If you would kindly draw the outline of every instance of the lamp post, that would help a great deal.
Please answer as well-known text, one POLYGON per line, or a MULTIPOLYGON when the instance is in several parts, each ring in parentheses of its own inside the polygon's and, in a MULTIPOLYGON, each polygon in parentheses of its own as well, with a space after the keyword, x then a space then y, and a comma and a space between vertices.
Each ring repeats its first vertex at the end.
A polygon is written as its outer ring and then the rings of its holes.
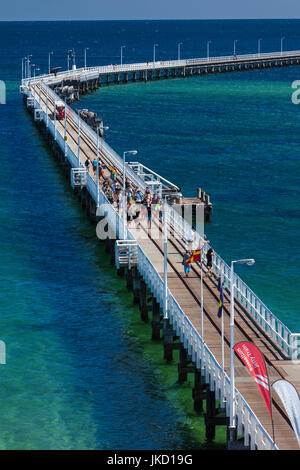
POLYGON ((27 59, 25 58, 27 57, 23 58, 25 57, 22 57, 22 80, 27 77, 24 77, 24 59, 27 59))
POLYGON ((163 307, 163 318, 165 324, 168 318, 167 311, 167 207, 166 196, 164 202, 163 220, 164 226, 163 224, 164 242, 164 286, 163 307))
POLYGON ((178 62, 180 60, 181 56, 181 45, 184 43, 181 42, 179 43, 178 44, 178 62))
POLYGON ((121 54, 120 55, 121 57, 120 62, 122 66, 123 63, 123 48, 127 47, 124 45, 122 45, 121 48, 121 54))
POLYGON ((54 99, 54 139, 56 142, 56 99, 54 99))
MULTIPOLYGON (((34 97, 35 95, 35 90, 36 86, 35 79, 36 75, 36 71, 38 71, 41 69, 35 65, 34 66, 34 97)), ((39 105, 41 105, 41 86, 40 84, 39 95, 39 105)))
POLYGON ((32 54, 31 54, 27 56, 27 78, 31 78, 31 70, 30 63, 30 59, 32 56, 32 54))
POLYGON ((80 133, 81 121, 79 111, 78 112, 78 167, 79 169, 81 165, 80 164, 80 133))
POLYGON ((100 204, 100 191, 99 184, 100 180, 99 175, 99 158, 100 154, 99 145, 100 141, 99 134, 99 128, 101 128, 101 130, 109 130, 109 127, 107 126, 103 126, 102 122, 100 126, 98 124, 97 129, 97 174, 96 178, 97 188, 97 208, 99 208, 100 204))
POLYGON ((46 128, 48 128, 48 87, 46 87, 46 112, 45 110, 46 116, 46 128))
POLYGON ((281 56, 283 53, 283 42, 285 38, 286 37, 281 37, 281 56))
POLYGON ((130 150, 132 151, 127 151, 123 152, 123 211, 122 209, 123 215, 123 240, 125 240, 126 222, 127 217, 126 216, 126 196, 125 189, 126 173, 125 162, 126 154, 130 154, 134 155, 138 153, 137 152, 136 150, 130 150))
POLYGON ((234 363, 234 301, 234 264, 245 264, 249 266, 253 265, 256 261, 253 259, 243 259, 239 260, 231 261, 230 281, 230 414, 229 437, 229 441, 233 442, 235 438, 236 421, 235 398, 235 390, 234 363))
POLYGON ((238 41, 239 40, 234 40, 234 52, 233 53, 235 57, 236 55, 236 44, 238 41))
POLYGON ((73 62, 72 66, 72 70, 76 70, 76 66, 75 55, 75 51, 73 48, 72 53, 73 62))
MULTIPOLYGON (((35 77, 35 69, 36 65, 35 64, 31 64, 30 67, 31 68, 33 68, 34 79, 35 77)), ((34 107, 35 105, 35 100, 36 96, 35 83, 34 85, 34 107)))
POLYGON ((261 53, 261 49, 260 44, 262 40, 261 38, 259 39, 258 40, 258 55, 260 56, 261 53))
POLYGON ((51 67, 50 63, 51 65, 51 60, 50 58, 53 53, 54 52, 49 52, 48 55, 48 74, 50 74, 51 67))
POLYGON ((86 70, 87 66, 87 56, 86 51, 90 49, 89 48, 85 48, 84 51, 84 67, 86 70))
POLYGON ((204 341, 204 307, 203 300, 204 302, 203 295, 203 246, 200 252, 200 290, 201 310, 201 366, 202 372, 204 369, 204 341))
POLYGON ((209 62, 210 54, 210 47, 211 41, 209 41, 211 40, 207 41, 207 59, 209 62))
POLYGON ((72 54, 72 50, 68 50, 67 53, 67 70, 71 69, 70 68, 70 57, 72 54))
POLYGON ((154 44, 153 47, 153 63, 155 63, 156 59, 156 47, 158 47, 158 44, 154 44))
MULTIPOLYGON (((66 105, 65 103, 64 114, 64 151, 66 157, 67 155, 67 117, 66 119, 67 111, 66 105)), ((66 101, 65 102, 66 104, 66 101)))

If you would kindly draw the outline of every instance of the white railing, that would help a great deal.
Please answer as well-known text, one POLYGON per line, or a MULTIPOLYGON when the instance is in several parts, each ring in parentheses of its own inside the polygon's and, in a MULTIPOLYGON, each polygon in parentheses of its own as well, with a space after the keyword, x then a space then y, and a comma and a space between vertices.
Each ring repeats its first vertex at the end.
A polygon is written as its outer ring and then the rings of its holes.
POLYGON ((179 194, 180 188, 168 180, 147 167, 139 162, 129 162, 129 165, 137 175, 143 179, 146 183, 148 182, 157 184, 161 185, 163 190, 167 190, 172 191, 179 194))

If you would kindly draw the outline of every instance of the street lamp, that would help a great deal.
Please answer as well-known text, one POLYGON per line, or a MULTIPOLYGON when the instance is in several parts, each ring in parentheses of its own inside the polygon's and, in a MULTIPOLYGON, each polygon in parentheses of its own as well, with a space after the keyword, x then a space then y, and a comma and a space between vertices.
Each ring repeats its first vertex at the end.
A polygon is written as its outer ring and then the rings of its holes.
POLYGON ((50 74, 51 67, 50 64, 50 57, 53 53, 54 52, 49 52, 48 55, 48 74, 50 74))
POLYGON ((262 40, 261 38, 259 39, 258 40, 258 55, 260 56, 261 53, 261 49, 260 44, 262 40))
POLYGON ((164 202, 163 220, 164 246, 164 286, 163 307, 163 314, 164 328, 166 328, 166 323, 168 318, 167 307, 167 294, 168 290, 167 283, 168 280, 167 275, 167 207, 166 196, 164 202))
POLYGON ((236 44, 238 41, 239 40, 234 40, 234 56, 236 56, 236 44))
POLYGON ((126 175, 125 162, 126 154, 130 154, 134 155, 138 153, 136 150, 130 150, 132 151, 127 151, 123 152, 123 212, 123 238, 125 241, 126 219, 127 219, 126 214, 126 203, 125 184, 126 175))
POLYGON ((127 47, 124 45, 122 45, 121 48, 121 66, 123 63, 123 48, 127 47))
POLYGON ((27 77, 25 76, 26 74, 24 68, 24 60, 26 64, 26 59, 27 59, 26 57, 22 57, 22 80, 27 77))
POLYGON ((32 56, 32 54, 31 54, 27 56, 27 78, 31 78, 31 72, 30 63, 30 59, 32 56))
POLYGON ((99 154, 100 156, 99 145, 100 140, 99 137, 99 128, 102 130, 109 130, 109 127, 107 126, 103 126, 103 123, 101 123, 100 126, 98 124, 97 129, 97 209, 100 205, 100 193, 99 184, 100 180, 99 175, 99 154))
POLYGON ((207 41, 207 59, 209 62, 210 52, 210 47, 211 41, 209 41, 211 40, 207 41))
MULTIPOLYGON (((36 65, 34 64, 30 64, 30 69, 33 68, 33 69, 34 79, 35 77, 35 69, 36 65)), ((35 84, 34 85, 34 107, 35 105, 35 99, 36 95, 35 84)), ((31 77, 31 72, 30 75, 31 77)))
POLYGON ((153 62, 154 64, 156 60, 156 56, 155 58, 156 54, 156 47, 158 47, 158 44, 154 44, 153 47, 153 62))
POLYGON ((75 50, 73 48, 72 53, 73 62, 72 66, 72 70, 76 70, 75 54, 75 50))
POLYGON ((180 60, 181 52, 181 47, 180 46, 184 43, 181 42, 179 43, 178 44, 178 60, 180 60))
POLYGON ((242 259, 240 260, 236 260, 231 262, 230 280, 230 416, 229 437, 229 441, 233 443, 235 436, 236 421, 235 400, 235 386, 234 379, 235 381, 234 372, 234 339, 234 264, 245 264, 251 266, 255 263, 255 259, 242 259))
MULTIPOLYGON (((78 153, 77 158, 78 156, 78 168, 80 168, 81 167, 80 162, 80 134, 81 122, 79 110, 78 111, 78 150, 77 148, 78 153)), ((55 113, 56 115, 56 110, 55 113)))
POLYGON ((69 68, 70 62, 70 56, 72 56, 72 50, 68 50, 67 53, 67 70, 69 70, 70 66, 69 68))
POLYGON ((85 48, 84 51, 84 66, 85 70, 87 66, 87 58, 86 51, 90 49, 89 48, 85 48))
POLYGON ((281 56, 283 53, 283 41, 285 38, 286 37, 281 37, 281 56))

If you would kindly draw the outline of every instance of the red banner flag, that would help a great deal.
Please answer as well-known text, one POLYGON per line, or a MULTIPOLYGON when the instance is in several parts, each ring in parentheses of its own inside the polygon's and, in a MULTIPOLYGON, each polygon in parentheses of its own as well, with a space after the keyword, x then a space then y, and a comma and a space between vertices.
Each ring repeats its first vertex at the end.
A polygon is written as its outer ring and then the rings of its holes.
POLYGON ((244 363, 253 377, 258 387, 266 405, 269 413, 272 419, 271 401, 271 397, 269 381, 268 375, 264 358, 258 348, 254 344, 247 342, 240 342, 234 346, 234 350, 244 363))

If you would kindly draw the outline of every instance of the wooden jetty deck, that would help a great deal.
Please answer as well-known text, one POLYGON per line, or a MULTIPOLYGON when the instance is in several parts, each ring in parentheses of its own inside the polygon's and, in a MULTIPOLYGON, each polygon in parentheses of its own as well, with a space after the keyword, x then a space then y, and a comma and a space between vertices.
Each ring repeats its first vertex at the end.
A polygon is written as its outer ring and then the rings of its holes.
MULTIPOLYGON (((180 349, 179 382, 185 381, 189 373, 195 374, 194 402, 196 410, 201 410, 204 395, 206 400, 206 422, 207 436, 213 439, 216 425, 228 425, 228 383, 212 362, 222 363, 221 339, 221 319, 217 316, 219 301, 219 293, 217 287, 217 275, 220 265, 219 256, 214 262, 214 274, 203 278, 203 318, 201 314, 200 277, 200 268, 198 264, 193 265, 189 278, 184 276, 182 259, 188 245, 186 239, 178 237, 175 224, 171 227, 168 240, 167 270, 168 274, 168 300, 169 317, 164 325, 160 324, 158 330, 163 329, 164 352, 167 360, 172 360, 172 350, 180 349), (206 362, 202 361, 203 349, 199 354, 199 344, 204 345, 209 351, 205 356, 206 362), (216 406, 216 400, 220 400, 220 410, 216 406), (176 311, 180 311, 181 318, 175 316, 176 311)), ((275 434, 275 444, 273 440, 271 420, 255 383, 240 359, 236 355, 235 362, 235 380, 237 407, 238 435, 244 437, 244 445, 254 449, 259 448, 287 450, 299 449, 298 442, 288 417, 278 397, 273 394, 273 418, 275 434)), ((240 291, 236 291, 235 300, 235 342, 246 340, 258 346, 265 356, 271 383, 279 378, 289 379, 300 393, 300 381, 299 352, 297 335, 290 335, 283 325, 275 326, 275 318, 270 314, 272 322, 267 328, 261 318, 255 318, 253 311, 256 301, 246 304, 241 301, 240 291)), ((97 149, 93 135, 83 124, 78 127, 79 121, 74 111, 68 108, 65 122, 56 119, 54 131, 54 101, 53 94, 46 84, 37 80, 23 89, 25 99, 35 97, 34 105, 40 112, 43 119, 35 119, 43 132, 59 150, 62 155, 62 161, 71 163, 72 168, 84 168, 86 157, 93 161, 97 155, 97 149)), ((128 226, 130 237, 138 243, 138 260, 137 267, 126 270, 136 296, 135 288, 137 287, 143 319, 148 320, 147 295, 152 294, 153 305, 161 312, 164 274, 164 249, 162 236, 153 238, 147 227, 147 221, 141 217, 140 228, 128 226), (141 229, 145 237, 139 236, 141 229)), ((229 376, 230 339, 230 295, 227 287, 225 294, 223 318, 224 322, 224 374, 229 376)), ((89 211, 96 211, 95 189, 96 177, 91 168, 88 173, 89 182, 79 191, 82 197, 90 201, 89 211)), ((100 149, 100 159, 109 166, 114 164, 111 153, 101 144, 100 149)), ((162 234, 162 227, 157 218, 151 223, 156 226, 158 233, 162 234)), ((260 310, 267 319, 267 309, 261 303, 260 310)), ((116 209, 108 208, 109 213, 114 212, 120 217, 116 209)), ((118 170, 118 179, 122 182, 122 172, 118 170)), ((114 253, 115 243, 109 245, 114 253)), ((158 322, 162 322, 160 312, 158 322)), ((110 174, 106 169, 106 178, 110 174)), ((250 298, 253 293, 245 295, 250 298)))

